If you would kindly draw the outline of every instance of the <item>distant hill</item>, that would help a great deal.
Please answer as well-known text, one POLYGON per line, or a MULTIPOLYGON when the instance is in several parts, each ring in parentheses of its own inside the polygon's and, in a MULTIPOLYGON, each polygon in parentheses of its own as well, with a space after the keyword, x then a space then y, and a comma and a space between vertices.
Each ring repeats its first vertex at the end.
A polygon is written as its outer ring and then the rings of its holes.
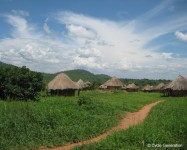
MULTIPOLYGON (((111 78, 110 76, 103 74, 94 74, 88 71, 79 69, 74 69, 76 70, 62 71, 66 74, 74 81, 76 82, 77 81, 80 79, 82 79, 84 81, 88 81, 92 83, 97 87, 111 78)), ((124 84, 128 85, 130 83, 134 83, 139 86, 142 87, 147 84, 153 85, 157 85, 162 82, 165 83, 167 83, 171 81, 169 80, 159 80, 141 79, 120 79, 124 84)), ((46 83, 46 84, 54 78, 59 72, 57 73, 52 74, 48 73, 42 73, 42 74, 44 78, 44 83, 46 83)), ((15 67, 14 65, 8 64, 1 62, 0 63, 0 67, 15 67)))
POLYGON ((10 67, 16 67, 16 66, 9 64, 4 63, 0 61, 0 67, 7 67, 5 68, 10 67))
MULTIPOLYGON (((100 74, 96 75, 88 71, 79 69, 75 69, 77 70, 74 70, 62 71, 69 76, 72 80, 76 82, 77 81, 80 79, 82 79, 84 81, 88 81, 92 83, 96 83, 94 84, 99 85, 106 81, 111 77, 109 76, 104 74, 100 74)), ((43 76, 44 80, 44 84, 45 82, 46 84, 50 81, 59 73, 61 72, 53 73, 55 74, 45 73, 41 72, 43 76)), ((5 64, 7 63, 0 62, 0 67, 16 67, 16 66, 9 64, 5 64)))

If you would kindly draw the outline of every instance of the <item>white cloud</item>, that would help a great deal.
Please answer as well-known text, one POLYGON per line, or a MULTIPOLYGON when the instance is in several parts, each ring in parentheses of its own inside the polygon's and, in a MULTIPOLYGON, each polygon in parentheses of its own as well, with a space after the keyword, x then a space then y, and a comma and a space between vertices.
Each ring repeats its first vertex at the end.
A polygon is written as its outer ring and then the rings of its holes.
POLYGON ((48 18, 47 18, 44 23, 43 26, 44 31, 49 34, 53 33, 52 32, 52 31, 48 25, 47 22, 48 22, 48 18))
POLYGON ((161 57, 165 59, 165 60, 169 60, 172 59, 172 55, 174 54, 171 53, 161 53, 161 57))
POLYGON ((70 12, 66 12, 62 11, 55 14, 54 23, 59 22, 62 26, 63 31, 56 31, 53 26, 54 33, 61 32, 65 33, 60 35, 48 34, 53 32, 48 25, 48 20, 45 20, 43 26, 44 31, 39 31, 37 26, 27 21, 23 16, 17 15, 11 15, 9 14, 5 15, 7 22, 13 27, 11 37, 0 40, 0 57, 2 61, 19 65, 26 65, 32 69, 37 71, 54 72, 70 69, 79 68, 83 68, 96 71, 100 73, 104 73, 121 77, 138 78, 174 78, 178 71, 187 71, 183 66, 187 63, 186 58, 172 58, 175 56, 170 52, 158 52, 160 45, 156 46, 151 46, 147 50, 145 46, 160 36, 180 30, 186 29, 187 21, 186 15, 176 19, 168 20, 155 24, 149 24, 148 20, 158 15, 160 11, 164 11, 164 8, 167 8, 168 1, 164 2, 164 6, 159 5, 159 6, 151 11, 150 15, 147 13, 136 19, 126 22, 118 22, 110 20, 95 18, 81 14, 77 14, 70 12), (146 18, 141 17, 146 15, 146 18))
POLYGON ((25 16, 29 16, 29 13, 27 11, 21 10, 12 10, 12 12, 14 15, 25 16))
POLYGON ((68 30, 68 32, 70 36, 83 38, 90 39, 95 39, 96 38, 96 34, 92 31, 88 29, 87 29, 84 27, 80 25, 79 26, 71 24, 69 25, 66 26, 66 27, 68 30))
POLYGON ((185 34, 179 31, 176 31, 175 34, 176 37, 181 40, 187 42, 187 34, 185 34))
POLYGON ((45 22, 43 26, 43 28, 45 32, 51 34, 49 33, 53 33, 52 32, 49 27, 47 23, 45 22))

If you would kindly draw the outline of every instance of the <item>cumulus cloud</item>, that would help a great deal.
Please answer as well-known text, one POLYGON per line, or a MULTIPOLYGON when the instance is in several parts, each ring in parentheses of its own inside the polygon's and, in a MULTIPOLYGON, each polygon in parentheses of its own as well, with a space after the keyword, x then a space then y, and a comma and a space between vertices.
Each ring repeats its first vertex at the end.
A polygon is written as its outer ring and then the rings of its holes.
POLYGON ((160 11, 164 11, 168 3, 164 2, 164 6, 160 5, 151 11, 150 16, 148 13, 128 22, 118 22, 110 20, 96 18, 71 12, 67 12, 61 11, 53 14, 53 24, 57 23, 61 25, 63 30, 57 32, 63 32, 64 34, 55 35, 49 33, 53 32, 48 25, 49 20, 45 20, 43 26, 44 31, 39 31, 37 26, 33 25, 32 22, 28 22, 24 15, 13 14, 7 14, 4 16, 6 20, 12 27, 12 32, 9 38, 0 39, 0 57, 2 61, 19 65, 26 65, 34 70, 48 72, 54 72, 77 68, 82 68, 96 71, 99 73, 104 73, 121 77, 142 78, 169 78, 169 74, 173 79, 179 70, 183 70, 187 71, 183 66, 187 63, 186 58, 172 58, 174 57, 173 53, 169 53, 164 51, 158 51, 160 46, 150 46, 149 48, 145 48, 145 46, 159 37, 166 34, 175 32, 177 30, 184 30, 187 24, 187 20, 186 16, 181 16, 180 18, 168 20, 152 25, 148 20, 158 15, 160 11))
POLYGON ((187 42, 187 34, 185 34, 179 31, 176 31, 175 34, 176 37, 181 40, 187 42))

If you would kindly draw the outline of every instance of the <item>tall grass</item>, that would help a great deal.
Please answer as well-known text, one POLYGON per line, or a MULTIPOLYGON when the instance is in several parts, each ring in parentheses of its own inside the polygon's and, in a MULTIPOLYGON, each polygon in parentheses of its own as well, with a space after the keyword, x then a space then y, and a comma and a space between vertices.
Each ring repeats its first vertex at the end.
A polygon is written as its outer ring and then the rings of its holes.
POLYGON ((89 97, 90 101, 80 105, 78 103, 79 97, 44 97, 38 102, 10 102, 0 101, 0 149, 30 149, 37 148, 42 146, 46 146, 50 147, 60 145, 67 143, 71 143, 87 139, 98 135, 104 132, 116 124, 121 116, 123 114, 127 111, 134 111, 138 110, 142 106, 155 101, 159 99, 159 94, 133 93, 116 92, 114 93, 100 93, 93 91, 89 92, 81 92, 81 96, 89 97))
POLYGON ((89 150, 97 150, 95 149, 110 150, 117 149, 121 150, 125 149, 126 150, 152 149, 182 149, 187 150, 187 97, 181 97, 179 98, 165 98, 164 102, 159 104, 153 108, 148 116, 142 124, 138 125, 130 128, 113 134, 108 137, 100 142, 93 144, 88 145, 84 145, 80 147, 74 149, 89 150), (178 144, 178 147, 173 148, 171 147, 165 147, 169 144, 178 144))

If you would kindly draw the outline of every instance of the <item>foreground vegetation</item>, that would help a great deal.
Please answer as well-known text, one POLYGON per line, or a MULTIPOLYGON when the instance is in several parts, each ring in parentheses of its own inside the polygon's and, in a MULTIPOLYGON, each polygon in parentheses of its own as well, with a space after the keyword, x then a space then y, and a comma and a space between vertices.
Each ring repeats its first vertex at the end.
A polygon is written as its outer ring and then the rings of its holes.
POLYGON ((101 93, 94 91, 86 91, 81 93, 81 97, 44 97, 38 102, 10 102, 0 101, 0 149, 30 149, 37 148, 43 146, 55 146, 79 141, 94 137, 104 132, 108 129, 117 124, 121 116, 125 114, 125 112, 129 112, 137 111, 141 107, 149 103, 152 103, 160 98, 158 93, 125 93, 122 91, 117 91, 113 93, 101 93))
POLYGON ((146 118, 144 122, 139 125, 130 128, 121 132, 114 133, 105 139, 100 142, 75 148, 75 149, 79 150, 93 150, 100 149, 105 150, 122 149, 128 150, 151 149, 187 149, 187 97, 175 97, 173 98, 165 98, 164 97, 165 101, 154 107, 147 118, 146 118), (166 147, 168 146, 172 146, 167 144, 178 144, 178 148, 166 147))

